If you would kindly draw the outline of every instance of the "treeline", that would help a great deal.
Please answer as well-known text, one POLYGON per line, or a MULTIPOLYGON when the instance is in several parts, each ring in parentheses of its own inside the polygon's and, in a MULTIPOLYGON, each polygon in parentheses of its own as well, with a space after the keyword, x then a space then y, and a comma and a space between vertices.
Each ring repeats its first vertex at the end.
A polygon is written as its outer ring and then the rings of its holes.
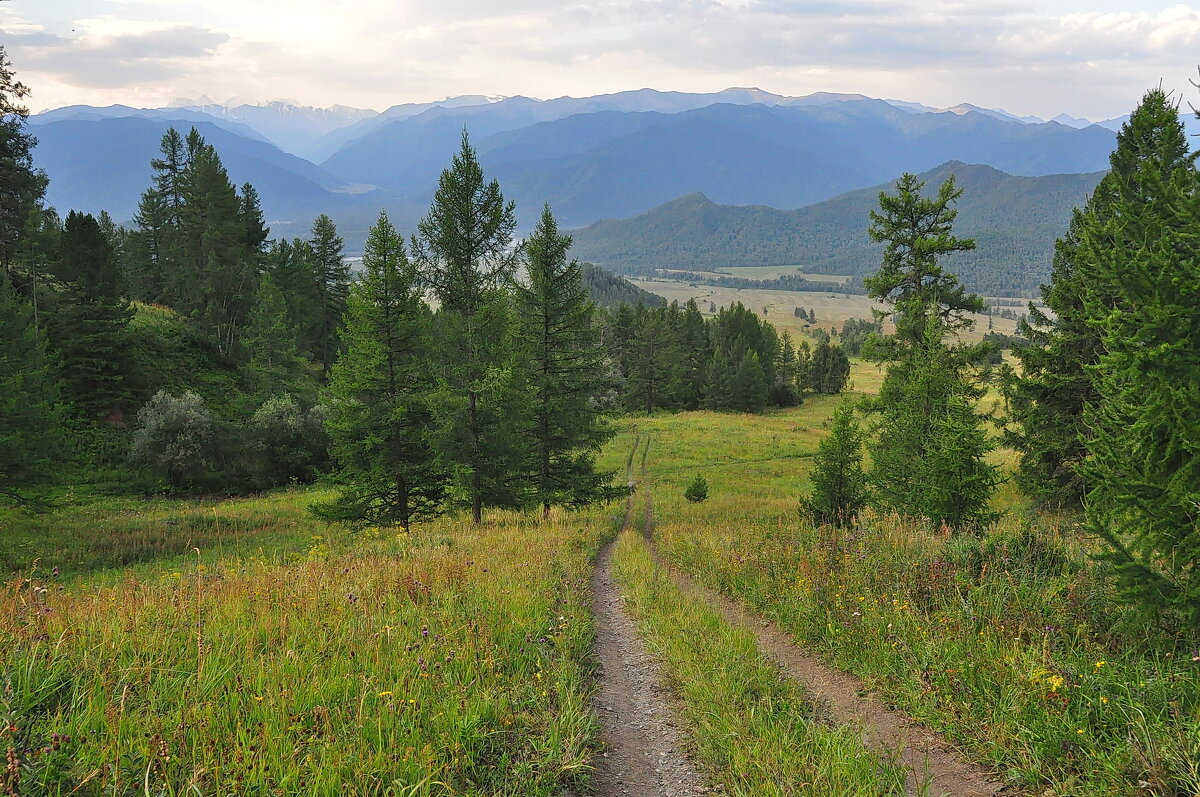
POLYGON ((602 307, 614 309, 623 304, 656 307, 666 305, 666 300, 662 297, 642 289, 625 278, 589 263, 581 263, 582 278, 592 300, 602 307))
POLYGON ((645 412, 705 409, 758 412, 769 406, 787 407, 799 404, 806 393, 841 393, 849 378, 850 363, 843 349, 826 341, 813 348, 806 340, 796 345, 789 334, 778 335, 774 327, 738 302, 706 320, 693 299, 686 304, 654 308, 621 306, 609 317, 608 330, 609 349, 618 365, 623 388, 623 406, 630 411, 645 412))
POLYGON ((811 280, 801 275, 784 274, 772 279, 759 279, 698 273, 689 271, 668 271, 667 276, 671 279, 698 284, 736 289, 778 290, 782 291, 862 294, 866 292, 859 277, 851 277, 844 281, 827 281, 811 280))

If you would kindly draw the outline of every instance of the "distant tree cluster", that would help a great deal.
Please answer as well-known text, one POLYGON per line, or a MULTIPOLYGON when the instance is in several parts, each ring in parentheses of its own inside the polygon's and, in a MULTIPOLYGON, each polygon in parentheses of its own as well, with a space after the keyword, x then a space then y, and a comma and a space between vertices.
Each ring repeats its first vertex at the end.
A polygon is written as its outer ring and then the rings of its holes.
POLYGON ((581 269, 583 282, 592 301, 604 308, 614 309, 625 303, 632 306, 642 304, 648 307, 657 307, 666 305, 666 300, 662 297, 644 290, 623 277, 588 263, 581 263, 581 269))
POLYGON ((772 279, 757 279, 744 277, 703 274, 687 271, 671 271, 668 276, 672 279, 702 285, 708 285, 739 290, 745 289, 854 294, 864 294, 865 290, 860 279, 852 277, 844 281, 832 281, 812 280, 799 274, 784 274, 772 279))
POLYGON ((645 412, 707 409, 758 413, 768 406, 797 406, 806 393, 841 393, 849 378, 849 360, 840 348, 827 342, 813 348, 804 340, 797 348, 789 334, 778 335, 773 326, 739 303, 720 309, 716 316, 705 319, 695 301, 656 308, 622 306, 608 317, 609 350, 618 367, 624 406, 631 411, 645 412))

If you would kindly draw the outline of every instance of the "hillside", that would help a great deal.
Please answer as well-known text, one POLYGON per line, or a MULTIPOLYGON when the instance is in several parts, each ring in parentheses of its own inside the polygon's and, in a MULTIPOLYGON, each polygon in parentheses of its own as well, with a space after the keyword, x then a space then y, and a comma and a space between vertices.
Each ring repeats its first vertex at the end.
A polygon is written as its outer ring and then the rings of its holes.
MULTIPOLYGON (((735 207, 716 203, 701 193, 684 196, 633 218, 603 221, 574 232, 574 255, 622 273, 646 273, 658 268, 705 270, 741 266, 797 264, 814 273, 864 276, 878 267, 880 247, 871 243, 866 234, 870 210, 877 207, 879 191, 890 188, 891 183, 853 192, 810 206, 788 211, 760 206, 735 207)), ((1032 293, 1048 276, 1054 241, 1065 231, 1073 208, 1083 203, 1104 173, 1017 177, 990 167, 949 162, 920 175, 932 187, 954 173, 964 191, 955 230, 977 238, 978 248, 948 260, 972 289, 990 295, 1024 295, 1032 293)))

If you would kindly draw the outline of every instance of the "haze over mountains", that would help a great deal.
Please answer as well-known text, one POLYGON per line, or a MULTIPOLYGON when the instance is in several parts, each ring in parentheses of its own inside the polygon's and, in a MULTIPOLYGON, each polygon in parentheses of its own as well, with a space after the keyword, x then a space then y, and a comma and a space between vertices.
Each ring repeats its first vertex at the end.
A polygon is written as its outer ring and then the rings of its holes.
POLYGON ((132 219, 140 193, 150 184, 150 163, 165 129, 195 126, 218 150, 235 182, 251 181, 259 191, 274 235, 303 234, 317 213, 330 213, 354 250, 381 208, 387 209, 400 228, 410 228, 426 209, 440 171, 449 161, 463 129, 468 130, 488 176, 499 179, 506 196, 516 201, 521 225, 527 229, 548 200, 564 227, 583 227, 599 220, 633 216, 698 191, 716 204, 795 209, 888 181, 905 171, 926 171, 948 161, 987 165, 1017 177, 1096 172, 1105 169, 1119 119, 1095 125, 1067 117, 1051 122, 968 105, 945 109, 842 93, 784 97, 755 89, 731 89, 706 95, 643 90, 601 96, 544 100, 471 96, 392 107, 383 112, 340 107, 319 110, 281 101, 260 105, 220 105, 204 99, 159 109, 69 107, 35 115, 29 119, 40 142, 34 157, 51 178, 49 201, 61 210, 108 211, 118 220, 132 219))

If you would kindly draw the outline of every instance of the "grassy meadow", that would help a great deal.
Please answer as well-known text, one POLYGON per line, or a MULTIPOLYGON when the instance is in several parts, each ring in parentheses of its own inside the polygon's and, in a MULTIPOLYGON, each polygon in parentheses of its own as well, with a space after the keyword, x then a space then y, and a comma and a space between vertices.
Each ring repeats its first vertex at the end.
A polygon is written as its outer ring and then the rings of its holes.
POLYGON ((891 703, 939 731, 1016 784, 1040 795, 1200 795, 1200 639, 1193 629, 1164 629, 1122 608, 1090 555, 1093 543, 1065 517, 1030 515, 1019 506, 1011 489, 1000 490, 996 505, 1010 511, 994 530, 983 537, 955 536, 898 518, 869 516, 852 530, 814 529, 797 511, 814 452, 838 398, 817 397, 798 409, 761 416, 694 414, 637 419, 638 431, 653 440, 649 471, 658 520, 655 539, 673 564, 749 606, 836 665, 860 676, 891 703), (698 472, 708 480, 710 499, 698 505, 683 500, 684 489, 698 472))
POLYGON ((131 510, 107 520, 92 510, 67 509, 50 516, 56 533, 39 565, 8 581, 0 593, 0 747, 11 747, 26 759, 19 783, 0 769, 5 794, 449 794, 556 795, 585 781, 595 735, 588 580, 591 560, 612 520, 605 514, 560 515, 545 524, 529 515, 494 513, 483 530, 449 519, 428 524, 409 537, 378 529, 353 535, 307 518, 312 491, 291 491, 256 499, 176 505, 152 503, 140 517, 131 510), (141 563, 128 569, 71 574, 74 567, 116 565, 121 559, 141 563))

